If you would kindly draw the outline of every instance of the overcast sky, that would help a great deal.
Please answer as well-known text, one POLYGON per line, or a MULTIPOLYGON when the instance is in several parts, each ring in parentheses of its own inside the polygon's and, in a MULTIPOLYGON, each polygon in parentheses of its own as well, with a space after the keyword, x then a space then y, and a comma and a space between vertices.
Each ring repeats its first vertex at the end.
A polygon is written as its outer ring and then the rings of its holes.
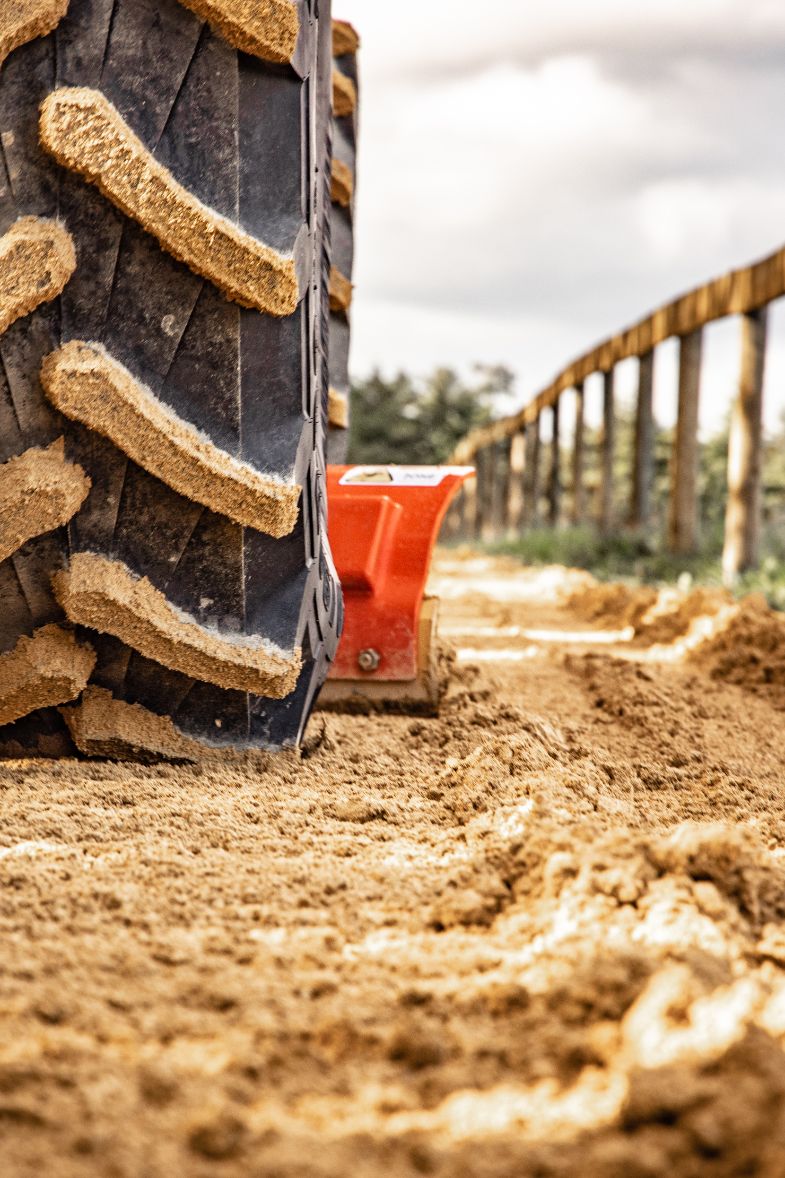
MULTIPOLYGON (((334 0, 334 15, 353 21, 361 35, 362 97, 352 369, 359 376, 377 364, 389 373, 402 367, 420 374, 441 363, 467 369, 473 362, 508 364, 518 374, 517 401, 522 404, 576 354, 689 286, 767 253, 785 242, 785 0, 550 0, 547 5, 518 0, 334 0)), ((735 380, 737 324, 707 332, 708 359, 703 388, 703 425, 720 420, 735 380)), ((767 389, 769 421, 785 406, 785 315, 773 315, 767 389)), ((673 348, 658 359, 660 417, 669 417, 673 348)), ((622 388, 635 379, 628 365, 622 388)))

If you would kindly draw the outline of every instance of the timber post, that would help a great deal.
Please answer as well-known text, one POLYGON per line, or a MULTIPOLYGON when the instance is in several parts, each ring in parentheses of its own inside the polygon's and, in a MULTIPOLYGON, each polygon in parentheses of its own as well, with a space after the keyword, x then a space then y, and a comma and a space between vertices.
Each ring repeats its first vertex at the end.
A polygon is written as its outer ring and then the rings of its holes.
POLYGON ((480 483, 481 520, 480 539, 486 542, 494 538, 494 513, 497 495, 496 487, 498 479, 498 461, 497 450, 495 444, 489 444, 482 450, 483 464, 483 477, 480 483))
POLYGON ((579 382, 575 388, 575 422, 573 442, 572 465, 572 492, 571 521, 575 526, 583 522, 585 510, 585 492, 584 479, 585 457, 585 399, 583 382, 579 382))
POLYGON ((650 350, 640 355, 636 407, 633 479, 630 524, 634 527, 643 530, 649 526, 651 515, 651 501, 654 466, 654 431, 653 398, 654 352, 650 350))
POLYGON ((758 564, 760 539, 763 423, 763 386, 767 332, 767 307, 742 315, 741 325, 742 341, 741 367, 738 393, 732 409, 729 438, 728 461, 728 492, 722 565, 725 582, 732 584, 740 573, 758 564))
POLYGON ((540 427, 540 417, 539 413, 526 427, 526 454, 524 476, 524 506, 525 522, 528 527, 536 527, 539 520, 541 438, 540 427))
POLYGON ((502 437, 495 445, 496 472, 492 518, 494 538, 498 539, 506 536, 507 526, 507 505, 509 497, 510 467, 510 459, 511 439, 502 437))
POLYGON ((561 497, 561 478, 560 463, 561 459, 560 442, 560 398, 556 397, 551 408, 552 416, 552 430, 551 457, 548 490, 548 523, 554 527, 558 525, 560 517, 561 497))
POLYGON ((670 550, 674 553, 685 555, 693 553, 698 545, 699 517, 698 490, 699 456, 698 436, 700 379, 702 352, 702 327, 680 337, 678 408, 676 430, 672 455, 668 537, 670 550))
POLYGON ((513 538, 519 534, 522 528, 524 517, 524 489, 525 445, 526 441, 525 432, 519 430, 511 437, 507 487, 506 516, 506 529, 509 537, 513 538))
POLYGON ((601 531, 606 534, 611 531, 613 524, 614 502, 615 413, 615 390, 614 369, 611 368, 603 373, 603 422, 601 452, 600 522, 601 531))

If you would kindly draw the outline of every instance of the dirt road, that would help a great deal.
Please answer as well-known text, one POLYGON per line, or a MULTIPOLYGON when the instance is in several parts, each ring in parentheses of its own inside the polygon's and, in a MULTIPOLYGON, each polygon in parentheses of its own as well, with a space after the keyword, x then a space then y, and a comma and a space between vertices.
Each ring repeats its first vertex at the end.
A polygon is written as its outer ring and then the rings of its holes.
POLYGON ((444 555, 437 568, 445 637, 459 649, 456 676, 441 719, 317 716, 305 755, 183 768, 81 763, 0 764, 0 1172, 4 1178, 213 1178, 401 1178, 424 1174, 453 1178, 785 1175, 785 624, 755 601, 738 611, 717 594, 654 596, 592 586, 582 573, 521 571, 512 565, 444 555))

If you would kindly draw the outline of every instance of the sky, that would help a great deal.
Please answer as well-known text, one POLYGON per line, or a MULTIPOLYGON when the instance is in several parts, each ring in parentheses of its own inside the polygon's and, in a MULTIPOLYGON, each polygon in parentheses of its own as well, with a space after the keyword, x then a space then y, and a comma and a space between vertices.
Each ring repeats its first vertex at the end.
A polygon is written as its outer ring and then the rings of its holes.
MULTIPOLYGON (((361 105, 352 370, 359 377, 377 365, 388 375, 402 368, 421 375, 442 364, 468 373, 474 363, 508 365, 517 374, 515 406, 524 404, 574 356, 689 287, 771 252, 785 242, 785 0, 549 0, 548 6, 521 0, 334 0, 334 15, 352 21, 361 36, 361 105)), ((701 417, 704 433, 720 425, 732 396, 738 368, 738 323, 730 320, 707 331, 701 417)), ((771 426, 785 409, 785 315, 777 308, 771 317, 765 415, 771 426)), ((657 359, 656 415, 667 422, 673 415, 675 349, 666 345, 657 359)), ((634 364, 619 374, 622 397, 635 386, 634 364)))

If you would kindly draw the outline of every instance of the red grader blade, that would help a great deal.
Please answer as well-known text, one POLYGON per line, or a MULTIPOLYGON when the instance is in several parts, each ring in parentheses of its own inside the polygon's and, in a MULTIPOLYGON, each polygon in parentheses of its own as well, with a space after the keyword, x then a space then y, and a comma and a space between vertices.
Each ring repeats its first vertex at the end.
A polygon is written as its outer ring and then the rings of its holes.
POLYGON ((329 466, 327 478, 331 546, 344 593, 345 613, 343 633, 329 678, 320 696, 320 706, 346 709, 376 707, 392 710, 436 711, 441 693, 436 634, 438 600, 425 595, 432 554, 446 511, 465 479, 474 473, 471 467, 329 466))

